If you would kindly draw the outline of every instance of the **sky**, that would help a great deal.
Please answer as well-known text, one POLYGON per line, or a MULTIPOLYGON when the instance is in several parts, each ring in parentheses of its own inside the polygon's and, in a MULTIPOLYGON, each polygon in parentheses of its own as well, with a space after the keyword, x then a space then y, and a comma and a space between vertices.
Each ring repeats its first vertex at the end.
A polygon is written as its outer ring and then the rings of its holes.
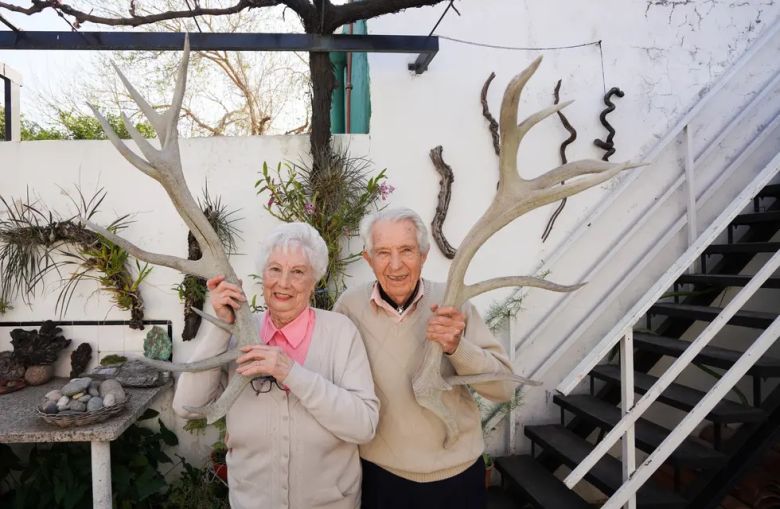
MULTIPOLYGON (((23 114, 33 120, 39 115, 35 103, 38 93, 45 93, 64 81, 69 81, 88 65, 93 55, 87 51, 40 51, 0 50, 0 61, 12 68, 22 75, 21 106, 23 114)), ((46 11, 30 16, 3 11, 1 15, 15 26, 23 30, 33 30, 70 31, 67 23, 50 10, 46 11)), ((0 30, 9 31, 8 27, 0 24, 0 30)))

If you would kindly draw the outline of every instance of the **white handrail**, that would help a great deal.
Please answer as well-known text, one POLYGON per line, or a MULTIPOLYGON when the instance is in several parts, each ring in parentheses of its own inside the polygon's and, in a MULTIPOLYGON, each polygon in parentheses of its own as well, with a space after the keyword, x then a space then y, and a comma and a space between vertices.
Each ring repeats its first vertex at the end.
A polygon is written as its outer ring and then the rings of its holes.
POLYGON ((763 169, 759 174, 732 202, 700 236, 697 240, 637 302, 631 309, 611 330, 597 346, 592 349, 589 355, 584 358, 558 386, 557 390, 564 394, 569 394, 603 357, 608 353, 621 337, 622 331, 636 323, 684 271, 733 219, 752 199, 780 170, 780 152, 763 169))
MULTIPOLYGON (((610 301, 604 300, 599 302, 589 310, 585 319, 564 335, 565 339, 553 350, 532 370, 524 375, 539 378, 567 352, 570 346, 578 341, 582 333, 601 317, 603 312, 611 305, 610 301)), ((738 170, 747 158, 751 155, 754 148, 761 145, 775 130, 780 124, 780 115, 777 115, 769 125, 728 166, 697 200, 703 202, 708 200, 734 172, 738 170)), ((608 293, 617 294, 623 291, 645 267, 667 244, 679 231, 686 223, 686 217, 684 213, 664 234, 660 240, 630 269, 608 293)), ((680 176, 664 196, 668 196, 684 182, 684 177, 680 176)), ((652 210, 659 208, 665 204, 659 199, 652 210)), ((620 245, 630 242, 631 236, 625 236, 620 245)), ((645 215, 642 221, 647 221, 649 216, 645 215)), ((599 264, 606 264, 607 260, 603 259, 599 264)))
MULTIPOLYGON (((659 378, 636 403, 631 409, 606 435, 566 478, 564 482, 570 488, 577 484, 592 467, 601 459, 629 428, 633 428, 634 424, 661 394, 680 374, 712 339, 744 305, 748 300, 780 266, 780 252, 777 252, 735 296, 731 301, 659 378)), ((678 433, 675 429, 672 434, 678 433)))
MULTIPOLYGON (((742 68, 745 64, 769 42, 780 30, 780 20, 758 39, 716 83, 677 123, 674 127, 643 156, 638 159, 642 160, 653 161, 667 146, 673 142, 682 131, 700 111, 712 101, 715 96, 742 68)), ((570 246, 575 242, 588 230, 587 225, 597 220, 645 170, 639 169, 629 173, 621 179, 619 186, 596 205, 592 212, 579 222, 572 232, 564 241, 538 268, 536 273, 542 273, 557 262, 568 251, 570 246)), ((526 333, 518 343, 518 349, 527 340, 535 335, 544 318, 526 333)), ((604 252, 613 252, 617 249, 616 245, 623 237, 619 236, 618 240, 604 252)), ((559 307, 566 297, 556 303, 555 308, 559 307)), ((588 278, 592 272, 590 272, 583 277, 588 278)), ((546 316, 555 314, 551 311, 546 316)))
MULTIPOLYGON (((683 419, 674 430, 642 464, 640 468, 635 471, 629 482, 622 485, 602 507, 602 509, 617 509, 623 506, 650 477, 669 457, 703 419, 777 340, 780 335, 780 317, 777 317, 772 323, 729 370, 721 377, 707 394, 683 419)), ((778 257, 777 253, 774 258, 778 257)))

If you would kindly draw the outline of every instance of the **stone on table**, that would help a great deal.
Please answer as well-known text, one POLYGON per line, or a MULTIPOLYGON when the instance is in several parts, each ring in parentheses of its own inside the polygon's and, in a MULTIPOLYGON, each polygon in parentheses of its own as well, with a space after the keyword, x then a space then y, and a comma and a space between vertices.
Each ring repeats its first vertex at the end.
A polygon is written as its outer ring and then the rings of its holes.
POLYGON ((63 394, 67 396, 71 396, 79 393, 87 391, 92 381, 92 379, 88 377, 84 377, 80 378, 76 378, 69 381, 61 390, 63 394))
POLYGON ((87 406, 86 403, 76 400, 71 400, 67 408, 72 411, 82 412, 86 411, 87 406))
POLYGON ((95 411, 100 409, 103 408, 103 400, 101 397, 97 396, 96 397, 92 397, 87 403, 87 411, 95 411))
POLYGON ((158 326, 153 326, 144 339, 144 356, 151 359, 164 360, 170 360, 172 353, 172 340, 168 336, 164 329, 158 326))
POLYGON ((115 405, 116 403, 116 397, 114 393, 110 393, 104 396, 103 399, 103 406, 106 407, 111 407, 115 405))
POLYGON ((104 406, 112 406, 107 403, 107 396, 112 395, 116 404, 120 404, 124 402, 126 398, 126 394, 119 381, 114 379, 103 380, 100 386, 100 396, 103 397, 104 406))

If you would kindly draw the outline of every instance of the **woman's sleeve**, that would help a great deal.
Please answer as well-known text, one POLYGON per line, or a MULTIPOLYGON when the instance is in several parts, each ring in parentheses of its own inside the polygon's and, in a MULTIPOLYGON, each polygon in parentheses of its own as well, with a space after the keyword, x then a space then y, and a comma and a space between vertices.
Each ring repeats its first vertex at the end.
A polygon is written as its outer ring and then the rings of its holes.
MULTIPOLYGON (((178 378, 172 406, 175 413, 184 418, 190 419, 200 417, 187 411, 185 407, 198 407, 203 406, 217 399, 224 388, 223 383, 223 371, 221 367, 199 372, 183 372, 178 378)), ((216 327, 209 326, 209 330, 205 336, 199 340, 194 352, 189 362, 206 359, 221 354, 227 350, 230 338, 230 334, 216 327)))
POLYGON ((375 434, 378 421, 379 401, 375 394, 373 382, 365 347, 358 331, 350 321, 349 326, 338 326, 332 333, 350 335, 347 341, 336 338, 321 337, 321 341, 332 341, 335 347, 342 351, 334 352, 336 381, 332 382, 321 375, 296 363, 283 382, 318 422, 336 436, 344 441, 352 443, 364 443, 370 441, 375 434))

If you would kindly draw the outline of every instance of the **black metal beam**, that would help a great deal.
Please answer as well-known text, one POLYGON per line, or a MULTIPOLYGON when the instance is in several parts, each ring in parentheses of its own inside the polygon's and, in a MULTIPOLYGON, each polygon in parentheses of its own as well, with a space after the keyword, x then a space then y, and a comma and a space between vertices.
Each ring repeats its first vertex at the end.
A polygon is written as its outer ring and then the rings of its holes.
POLYGON ((5 125, 4 141, 11 141, 13 133, 13 125, 12 118, 13 118, 11 94, 12 94, 12 86, 11 81, 0 74, 0 83, 2 83, 4 90, 4 98, 3 102, 4 108, 4 127, 5 125))
MULTIPOLYGON (((439 42, 437 36, 361 35, 339 34, 330 35, 259 33, 190 33, 190 45, 193 50, 266 51, 347 52, 417 53, 429 56, 428 61, 438 52, 439 42)), ((102 32, 0 31, 0 50, 132 50, 177 51, 182 49, 185 34, 178 32, 102 32)))

